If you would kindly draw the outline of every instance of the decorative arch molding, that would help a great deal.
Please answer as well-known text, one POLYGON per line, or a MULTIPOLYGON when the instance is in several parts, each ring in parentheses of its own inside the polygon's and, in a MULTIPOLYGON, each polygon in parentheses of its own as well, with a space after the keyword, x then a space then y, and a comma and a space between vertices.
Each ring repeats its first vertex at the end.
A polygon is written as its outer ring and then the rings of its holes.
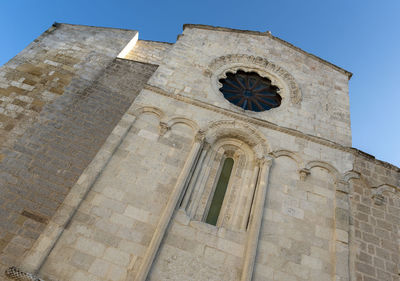
POLYGON ((386 203, 386 198, 384 194, 385 193, 392 193, 398 195, 400 195, 400 187, 397 187, 393 185, 384 183, 386 184, 382 184, 376 187, 372 187, 373 191, 372 192, 373 196, 371 197, 374 199, 374 203, 377 205, 382 205, 386 203))
POLYGON ((387 183, 383 184, 382 184, 376 187, 371 187, 374 189, 373 194, 383 194, 383 192, 390 192, 394 194, 396 194, 400 192, 400 188, 390 184, 385 184, 387 183))
POLYGON ((347 183, 349 183, 350 180, 355 179, 360 179, 360 173, 352 170, 350 171, 345 172, 342 178, 343 181, 347 183))
POLYGON ((170 118, 166 124, 167 124, 168 128, 172 128, 174 125, 179 124, 184 124, 191 128, 194 132, 195 132, 199 131, 199 127, 197 123, 194 121, 185 117, 180 116, 177 116, 170 118))
POLYGON ((138 117, 142 114, 147 113, 151 113, 157 116, 160 121, 164 119, 165 117, 165 113, 160 109, 156 107, 150 106, 141 106, 143 107, 139 107, 133 110, 132 114, 137 117, 138 117))
POLYGON ((343 192, 341 193, 349 194, 351 189, 350 182, 350 180, 355 179, 360 179, 360 175, 358 172, 354 171, 351 170, 344 173, 339 181, 338 183, 337 181, 336 191, 343 192))
POLYGON ((241 70, 249 72, 253 71, 264 77, 267 77, 271 80, 272 84, 277 86, 281 90, 279 93, 283 99, 290 99, 291 104, 298 104, 301 102, 302 98, 301 90, 293 76, 285 69, 271 62, 264 58, 243 54, 230 54, 213 59, 204 73, 211 78, 215 90, 218 92, 220 87, 219 79, 226 78, 226 72, 241 70))
POLYGON ((274 158, 278 158, 284 156, 288 157, 295 161, 299 170, 303 167, 304 167, 304 163, 302 158, 301 157, 301 156, 294 152, 287 150, 279 150, 270 153, 274 158))
POLYGON ((255 192, 247 189, 251 182, 251 175, 256 165, 258 164, 254 150, 244 141, 237 138, 224 137, 217 140, 205 148, 206 158, 204 164, 198 166, 200 174, 199 179, 204 175, 207 180, 195 188, 196 193, 195 197, 198 200, 193 200, 188 209, 190 217, 197 221, 205 221, 211 202, 217 183, 219 176, 219 172, 226 158, 231 158, 233 161, 232 173, 228 184, 219 216, 216 226, 221 226, 233 230, 245 230, 250 210, 251 202, 250 198, 246 197, 249 192, 255 192))
POLYGON ((307 163, 305 167, 305 170, 310 171, 312 168, 317 167, 324 168, 334 176, 336 182, 338 182, 341 178, 340 174, 336 168, 330 164, 326 162, 320 161, 311 161, 307 163))
POLYGON ((210 124, 208 128, 204 130, 205 134, 205 141, 211 144, 214 143, 220 139, 225 138, 235 138, 241 140, 249 145, 255 152, 258 159, 268 154, 270 150, 269 146, 266 140, 262 134, 257 130, 253 127, 246 123, 235 120, 222 120, 210 124))
POLYGON ((385 192, 385 191, 394 193, 395 195, 398 192, 400 192, 400 187, 399 187, 389 184, 387 184, 385 183, 375 187, 371 187, 376 191, 373 192, 377 193, 381 193, 385 192))
POLYGON ((160 136, 164 135, 167 131, 171 129, 174 125, 179 124, 184 124, 191 128, 194 132, 198 132, 199 131, 199 127, 196 122, 192 120, 182 116, 175 116, 171 118, 168 121, 166 114, 160 109, 156 107, 150 106, 143 106, 137 108, 133 110, 131 114, 132 114, 137 118, 141 115, 145 113, 149 113, 155 115, 159 120, 159 132, 160 136))

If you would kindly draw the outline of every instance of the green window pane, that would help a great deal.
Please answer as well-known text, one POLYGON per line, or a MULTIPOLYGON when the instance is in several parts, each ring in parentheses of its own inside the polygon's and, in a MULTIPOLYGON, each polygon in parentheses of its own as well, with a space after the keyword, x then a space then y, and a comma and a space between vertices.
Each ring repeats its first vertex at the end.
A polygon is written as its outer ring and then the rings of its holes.
POLYGON ((224 198, 231 174, 234 161, 232 158, 226 158, 223 165, 222 169, 213 197, 208 213, 206 220, 206 223, 216 225, 221 209, 224 198))

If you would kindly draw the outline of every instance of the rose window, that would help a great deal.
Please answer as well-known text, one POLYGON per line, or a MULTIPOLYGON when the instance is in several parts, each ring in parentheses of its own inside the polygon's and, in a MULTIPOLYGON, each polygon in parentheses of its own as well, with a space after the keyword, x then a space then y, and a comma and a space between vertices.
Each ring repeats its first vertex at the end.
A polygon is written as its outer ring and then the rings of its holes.
POLYGON ((254 72, 247 72, 240 70, 235 73, 229 72, 225 75, 228 77, 218 80, 223 86, 219 89, 227 100, 231 103, 244 109, 258 112, 265 111, 280 106, 282 98, 278 93, 279 92, 279 88, 271 84, 271 80, 265 77, 262 77, 254 72))

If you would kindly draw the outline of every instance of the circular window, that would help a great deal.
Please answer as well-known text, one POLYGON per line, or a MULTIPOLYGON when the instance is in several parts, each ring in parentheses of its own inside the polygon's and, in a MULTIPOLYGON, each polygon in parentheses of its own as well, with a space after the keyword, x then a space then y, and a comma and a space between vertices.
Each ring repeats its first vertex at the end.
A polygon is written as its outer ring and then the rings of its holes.
POLYGON ((225 75, 228 77, 218 80, 223 86, 219 89, 227 100, 231 103, 244 109, 259 112, 268 110, 280 106, 282 98, 278 93, 279 92, 279 88, 271 84, 271 80, 261 76, 255 72, 247 72, 240 70, 235 73, 229 72, 225 75))

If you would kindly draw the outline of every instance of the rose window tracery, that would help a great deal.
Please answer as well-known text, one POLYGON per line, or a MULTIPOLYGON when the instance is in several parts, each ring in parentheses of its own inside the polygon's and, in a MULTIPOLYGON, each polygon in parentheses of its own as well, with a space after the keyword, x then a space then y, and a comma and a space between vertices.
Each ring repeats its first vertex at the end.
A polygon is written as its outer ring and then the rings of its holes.
POLYGON ((280 89, 272 84, 270 79, 261 76, 255 72, 247 72, 240 70, 235 73, 229 72, 226 74, 226 78, 220 79, 219 81, 223 86, 219 89, 227 100, 231 103, 242 108, 243 109, 258 112, 265 111, 280 106, 282 98, 278 93, 280 89))

